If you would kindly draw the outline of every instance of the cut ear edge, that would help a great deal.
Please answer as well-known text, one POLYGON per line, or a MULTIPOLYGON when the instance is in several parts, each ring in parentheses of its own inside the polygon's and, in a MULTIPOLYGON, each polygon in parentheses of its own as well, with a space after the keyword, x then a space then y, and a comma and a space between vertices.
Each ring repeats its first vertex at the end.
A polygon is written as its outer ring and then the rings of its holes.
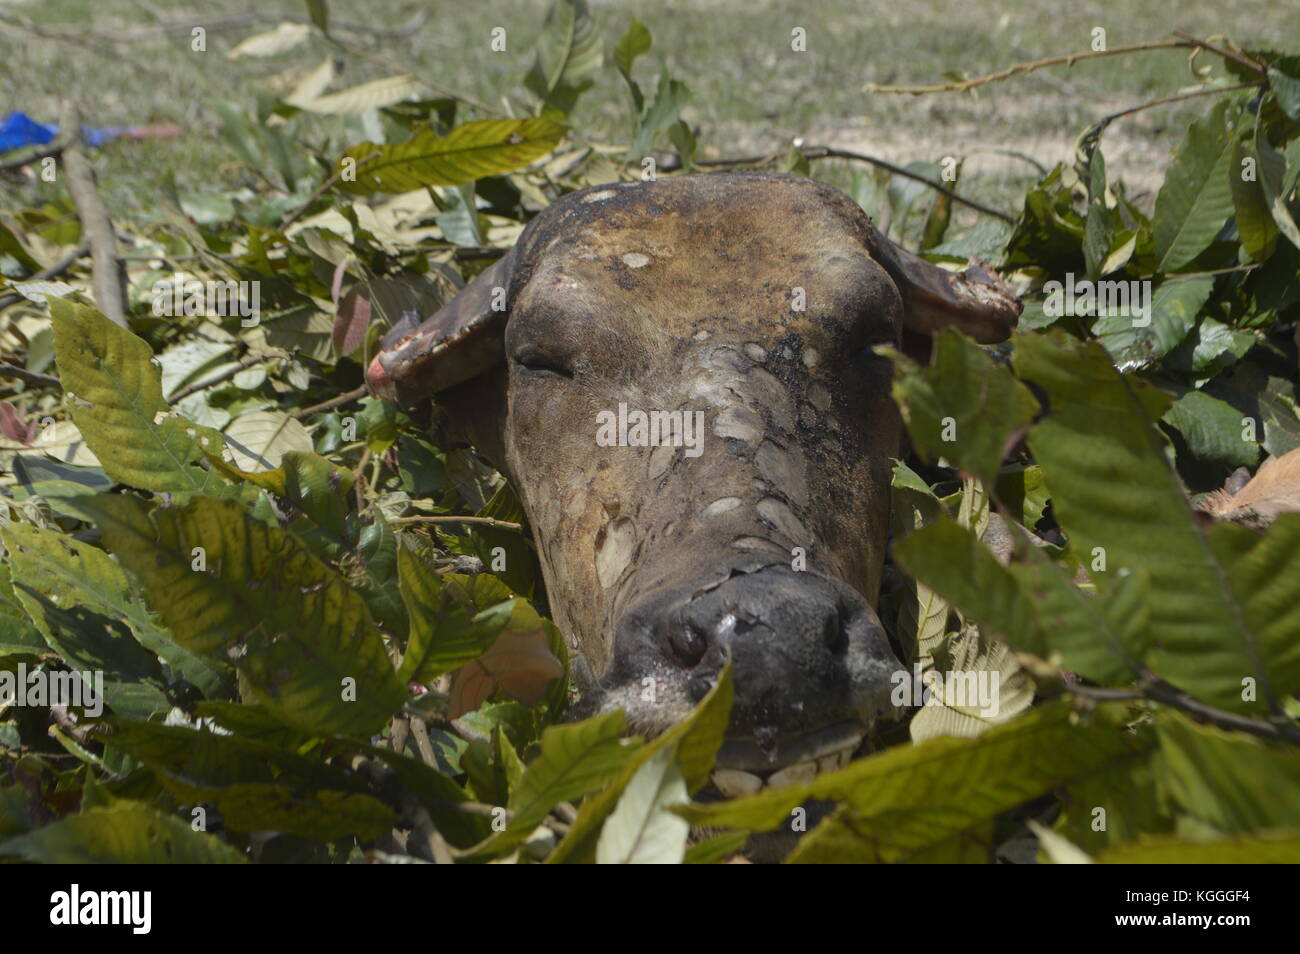
POLYGON ((975 258, 971 258, 963 272, 950 272, 892 243, 870 225, 866 234, 869 252, 888 272, 898 288, 904 303, 904 326, 914 332, 932 336, 946 327, 957 327, 981 343, 992 343, 1007 339, 1015 327, 1022 309, 1020 301, 999 277, 975 258))
POLYGON ((1001 279, 973 258, 962 272, 951 272, 903 252, 911 261, 903 262, 908 281, 902 290, 905 304, 905 324, 912 330, 933 336, 946 327, 956 327, 981 343, 993 343, 1007 339, 1015 327, 1022 310, 1022 304, 1001 279))
POLYGON ((396 325, 383 339, 380 351, 367 368, 366 377, 370 389, 376 396, 405 405, 414 405, 441 391, 474 377, 501 361, 504 356, 504 332, 509 310, 499 310, 513 278, 515 254, 514 249, 485 270, 434 314, 416 327, 411 323, 396 325))

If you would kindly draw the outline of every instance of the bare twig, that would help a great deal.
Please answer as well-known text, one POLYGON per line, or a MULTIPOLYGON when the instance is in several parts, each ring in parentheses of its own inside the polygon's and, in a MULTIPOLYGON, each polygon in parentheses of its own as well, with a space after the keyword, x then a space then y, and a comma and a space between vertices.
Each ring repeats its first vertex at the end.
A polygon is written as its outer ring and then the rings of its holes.
POLYGON ((1181 30, 1174 30, 1173 34, 1191 45, 1235 62, 1263 78, 1267 78, 1267 69, 1264 65, 1253 60, 1238 52, 1215 45, 1181 30))
POLYGON ((90 246, 92 261, 92 289, 97 306, 106 317, 123 328, 128 327, 125 306, 125 276, 122 263, 117 256, 116 240, 110 218, 95 184, 93 168, 80 141, 80 125, 76 106, 67 99, 61 112, 59 139, 63 139, 62 163, 68 187, 90 246))
POLYGON ((438 764, 429 733, 427 725, 423 720, 408 720, 410 733, 414 740, 421 759, 428 765, 436 768, 438 764))
MULTIPOLYGON (((869 163, 897 175, 920 182, 958 203, 1010 223, 1017 221, 1015 216, 960 195, 942 183, 904 168, 881 158, 862 153, 822 146, 801 147, 799 152, 807 160, 838 158, 869 163)), ((780 153, 766 155, 708 160, 697 160, 696 165, 703 167, 718 167, 759 164, 773 161, 780 153)))
POLYGON ((43 374, 32 372, 7 362, 0 362, 0 377, 6 377, 16 379, 32 386, 45 387, 61 387, 61 383, 58 378, 43 374))
POLYGON ((521 524, 482 516, 409 516, 389 519, 389 525, 432 524, 462 524, 485 525, 503 529, 519 531, 523 529, 521 524))
MULTIPOLYGON (((78 246, 57 262, 50 266, 37 272, 24 281, 46 281, 61 276, 89 252, 89 243, 84 239, 78 246)), ((0 310, 19 301, 24 300, 23 296, 16 293, 8 293, 0 296, 0 310)))
POLYGON ((362 385, 357 388, 334 397, 326 401, 295 411, 290 415, 295 418, 301 419, 311 414, 337 407, 364 397, 368 392, 368 385, 362 385))
POLYGON ((1160 703, 1221 728, 1244 732, 1258 737, 1278 741, 1283 740, 1300 746, 1300 727, 1293 721, 1284 717, 1269 721, 1261 720, 1215 708, 1158 679, 1146 677, 1133 688, 1111 689, 1072 685, 1065 686, 1067 692, 1096 701, 1137 701, 1142 700, 1160 703))
POLYGON ((174 404, 194 394, 226 382, 245 370, 264 362, 274 360, 282 360, 288 357, 287 353, 277 352, 250 353, 242 357, 233 365, 220 374, 210 378, 203 378, 181 389, 169 398, 169 403, 174 404))
MULTIPOLYGON (((308 197, 304 203, 296 208, 281 221, 280 227, 282 231, 300 218, 309 207, 322 195, 339 182, 345 170, 340 169, 323 181, 308 197)), ((381 154, 377 152, 363 158, 354 165, 352 172, 357 170, 378 157, 381 154)))
POLYGON ((1202 96, 1212 95, 1259 87, 1261 83, 1251 82, 1244 82, 1228 86, 1213 86, 1154 99, 1104 116, 1090 127, 1085 136, 1103 131, 1113 121, 1153 107, 1170 104, 1202 96))
POLYGON ((910 85, 893 85, 868 83, 863 86, 863 92, 917 95, 946 92, 961 92, 1008 79, 1014 76, 1057 65, 1072 65, 1078 61, 1152 50, 1203 47, 1204 43, 1195 43, 1186 39, 1177 39, 1122 45, 1099 51, 1085 51, 1018 63, 998 71, 964 80, 957 80, 936 84, 910 85))

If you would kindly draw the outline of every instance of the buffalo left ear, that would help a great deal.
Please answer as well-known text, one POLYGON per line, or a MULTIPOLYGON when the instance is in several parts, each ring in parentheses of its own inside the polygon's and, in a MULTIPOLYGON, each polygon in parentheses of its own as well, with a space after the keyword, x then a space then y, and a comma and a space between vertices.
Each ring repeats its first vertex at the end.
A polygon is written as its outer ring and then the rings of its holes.
POLYGON ((514 272, 516 254, 514 249, 474 279, 451 300, 416 328, 397 325, 381 341, 381 349, 367 369, 366 378, 372 392, 377 396, 409 406, 416 404, 439 392, 484 373, 504 360, 504 335, 509 313, 507 299, 514 272))
POLYGON ((993 343, 1007 339, 1015 327, 1022 309, 1021 303, 1002 280, 973 258, 962 272, 949 272, 895 245, 872 227, 869 236, 869 252, 888 272, 902 295, 904 306, 904 326, 906 331, 932 337, 946 327, 956 327, 980 343, 993 343))

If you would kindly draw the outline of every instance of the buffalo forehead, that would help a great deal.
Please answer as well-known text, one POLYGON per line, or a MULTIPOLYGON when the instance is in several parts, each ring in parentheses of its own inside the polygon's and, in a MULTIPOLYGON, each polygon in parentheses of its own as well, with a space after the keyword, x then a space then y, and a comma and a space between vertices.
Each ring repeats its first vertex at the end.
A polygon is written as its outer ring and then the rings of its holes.
POLYGON ((775 313, 798 320, 791 307, 793 290, 801 286, 809 297, 806 316, 842 312, 851 301, 879 300, 885 321, 897 317, 897 293, 882 270, 869 259, 864 238, 868 220, 843 194, 810 179, 756 174, 752 176, 697 176, 605 187, 567 197, 538 218, 529 239, 530 278, 515 304, 522 307, 551 305, 605 313, 623 303, 649 323, 677 333, 695 321, 719 315, 767 317, 775 313))

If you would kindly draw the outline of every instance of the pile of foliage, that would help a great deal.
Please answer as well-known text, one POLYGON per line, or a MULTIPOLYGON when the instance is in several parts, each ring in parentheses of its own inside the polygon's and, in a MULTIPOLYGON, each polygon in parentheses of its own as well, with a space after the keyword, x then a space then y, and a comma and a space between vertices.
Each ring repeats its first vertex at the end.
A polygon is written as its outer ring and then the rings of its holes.
MULTIPOLYGON (((1300 515, 1283 515, 1267 529, 1197 522, 1189 497, 1216 489, 1233 470, 1300 446, 1294 330, 1300 310, 1300 56, 1216 46, 1194 92, 1214 105, 1186 131, 1149 216, 1105 173, 1103 123, 1081 135, 1075 161, 1046 173, 1011 224, 986 219, 956 235, 953 196, 884 169, 854 177, 853 195, 892 235, 942 263, 990 260, 1027 293, 1019 334, 995 349, 947 332, 924 369, 897 354, 895 390, 917 457, 895 467, 895 577, 881 610, 920 671, 987 670, 1000 674, 1001 702, 992 716, 939 693, 895 743, 811 783, 732 800, 702 800, 732 702, 728 674, 685 723, 653 741, 626 737, 622 712, 566 724, 567 665, 512 489, 468 448, 443 445, 434 418, 367 397, 361 375, 383 332, 407 315, 425 316, 514 241, 529 218, 567 191, 665 168, 697 168, 695 133, 679 116, 690 92, 663 69, 652 93, 634 77, 651 35, 636 21, 610 50, 579 0, 555 5, 524 86, 528 115, 466 118, 456 96, 418 99, 409 76, 331 93, 332 61, 251 114, 222 106, 226 136, 257 179, 233 194, 162 195, 167 214, 136 229, 129 255, 129 330, 89 307, 84 278, 32 278, 82 240, 70 202, 53 192, 0 227, 0 344, 7 352, 0 417, 0 675, 102 672, 105 710, 0 698, 0 859, 46 861, 721 861, 754 833, 801 825, 812 800, 834 808, 796 847, 791 861, 1206 861, 1300 859, 1300 515), (615 69, 627 85, 630 113, 628 145, 586 143, 564 124, 578 96, 615 69), (1050 282, 1148 282, 1150 320, 1064 307, 1050 282), (257 282, 260 320, 187 312, 190 281, 257 282), (301 115, 341 116, 333 140, 303 142, 301 115), (1009 529, 1014 552, 1000 560, 983 539, 995 523, 1009 529)), ((810 174, 810 157, 795 147, 766 165, 810 174)), ((321 30, 329 30, 324 3, 307 4, 321 30)))

